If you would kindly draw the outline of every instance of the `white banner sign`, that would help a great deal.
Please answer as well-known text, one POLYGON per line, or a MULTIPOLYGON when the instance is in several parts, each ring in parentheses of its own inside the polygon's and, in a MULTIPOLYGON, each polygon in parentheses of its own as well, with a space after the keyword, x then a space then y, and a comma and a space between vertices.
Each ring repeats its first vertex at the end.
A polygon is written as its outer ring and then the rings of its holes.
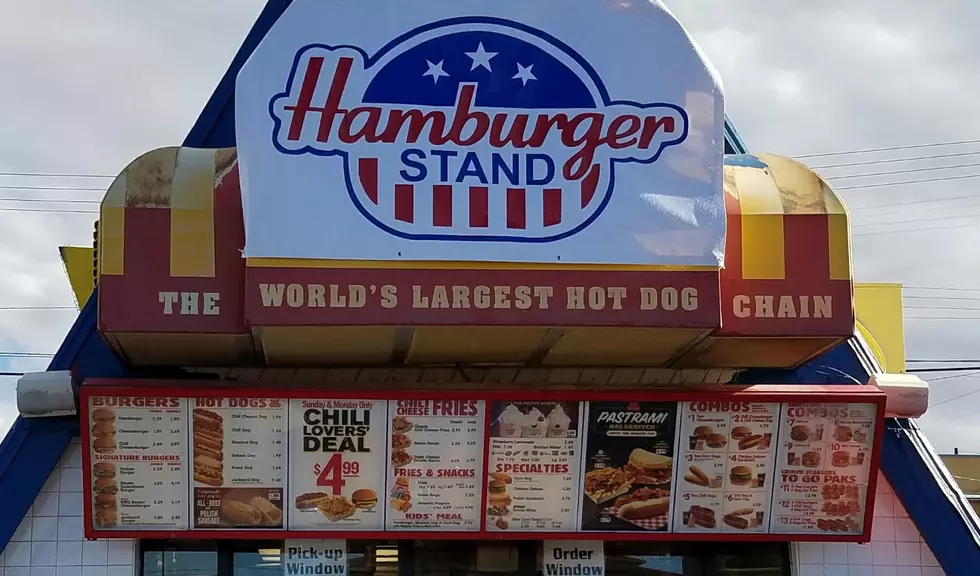
POLYGON ((543 576, 605 576, 604 541, 553 541, 545 540, 543 544, 542 572, 543 576))
POLYGON ((282 557, 283 576, 302 576, 306 575, 323 576, 347 576, 347 545, 346 540, 332 539, 320 540, 286 540, 282 557))
POLYGON ((246 257, 377 260, 446 260, 718 266, 724 250, 725 225, 722 180, 724 108, 720 83, 682 27, 659 2, 610 3, 604 0, 582 0, 570 11, 565 0, 500 0, 493 2, 370 0, 343 3, 295 0, 239 72, 236 88, 236 128, 245 218, 246 257))

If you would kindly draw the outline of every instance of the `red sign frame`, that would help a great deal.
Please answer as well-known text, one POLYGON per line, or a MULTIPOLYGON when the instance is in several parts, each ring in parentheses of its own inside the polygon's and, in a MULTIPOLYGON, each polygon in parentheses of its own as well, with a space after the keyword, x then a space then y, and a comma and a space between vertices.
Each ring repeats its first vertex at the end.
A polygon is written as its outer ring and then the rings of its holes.
MULTIPOLYGON (((850 402, 875 404, 877 411, 865 507, 864 530, 861 534, 724 534, 624 532, 492 532, 484 529, 464 532, 426 531, 203 530, 166 531, 94 530, 92 514, 92 474, 83 474, 84 532, 86 539, 136 538, 277 540, 284 539, 371 539, 390 540, 413 539, 492 540, 595 540, 759 542, 763 541, 870 542, 884 424, 885 394, 871 385, 770 385, 699 387, 695 389, 633 390, 600 391, 558 390, 536 391, 514 390, 476 391, 466 390, 365 390, 330 388, 278 388, 273 384, 212 383, 215 386, 192 388, 193 382, 158 380, 88 380, 80 389, 80 418, 83 423, 89 422, 89 397, 101 395, 198 398, 237 396, 243 398, 258 397, 324 399, 355 398, 369 400, 425 399, 538 400, 596 401, 609 400, 676 402, 735 400, 781 403, 790 402, 850 402)), ((91 428, 84 424, 81 429, 83 444, 82 459, 83 471, 91 470, 91 428)), ((483 484, 481 517, 486 518, 486 483, 483 484)), ((490 443, 484 442, 484 465, 489 457, 490 443)), ((489 437, 490 418, 486 418, 486 433, 489 437)))

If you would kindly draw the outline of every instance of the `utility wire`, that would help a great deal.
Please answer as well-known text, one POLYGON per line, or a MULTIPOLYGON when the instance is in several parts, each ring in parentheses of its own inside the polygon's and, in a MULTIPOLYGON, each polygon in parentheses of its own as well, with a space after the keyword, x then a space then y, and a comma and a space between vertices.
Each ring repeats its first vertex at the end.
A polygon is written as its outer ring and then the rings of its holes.
POLYGON ((115 178, 116 176, 104 174, 83 174, 61 173, 33 172, 12 172, 0 171, 0 176, 34 177, 48 177, 71 178, 115 178))
POLYGON ((808 166, 814 170, 820 170, 847 167, 862 166, 908 162, 970 156, 980 154, 980 151, 972 151, 970 152, 963 152, 901 158, 877 160, 872 160, 825 165, 808 166))
POLYGON ((913 180, 892 182, 840 187, 834 187, 834 191, 850 190, 865 189, 904 185, 928 183, 944 181, 948 181, 968 179, 980 177, 980 174, 930 178, 928 179, 913 180))
POLYGON ((944 170, 953 169, 980 167, 980 163, 972 163, 944 166, 923 167, 919 168, 877 172, 864 173, 833 176, 826 176, 831 180, 838 180, 854 178, 876 177, 881 176, 906 174, 944 170))
POLYGON ((794 158, 806 158, 829 157, 868 153, 904 150, 929 148, 967 144, 971 144, 980 143, 980 139, 974 139, 970 140, 952 141, 934 143, 874 148, 846 151, 820 153, 799 155, 791 156, 794 158))

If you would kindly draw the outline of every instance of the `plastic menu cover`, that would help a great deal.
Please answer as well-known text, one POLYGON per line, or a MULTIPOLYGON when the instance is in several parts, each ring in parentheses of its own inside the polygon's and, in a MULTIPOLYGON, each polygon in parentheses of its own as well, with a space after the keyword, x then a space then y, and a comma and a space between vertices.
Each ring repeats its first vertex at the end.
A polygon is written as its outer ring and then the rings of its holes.
POLYGON ((384 528, 384 500, 388 402, 383 400, 323 399, 295 399, 290 401, 290 465, 288 505, 288 528, 294 530, 379 530, 384 528))
POLYGON ((677 486, 674 495, 675 511, 673 520, 674 532, 699 532, 766 533, 769 523, 769 510, 773 481, 774 439, 780 404, 739 401, 695 401, 683 403, 680 425, 677 486))
POLYGON ((184 530, 188 528, 187 486, 187 399, 166 397, 91 396, 89 400, 89 421, 82 424, 90 427, 90 472, 93 527, 97 530, 184 530))
POLYGON ((500 401, 491 403, 490 448, 487 475, 486 529, 492 531, 574 531, 577 522, 579 474, 582 455, 581 446, 581 404, 577 402, 500 401))
POLYGON ((677 403, 616 401, 612 402, 588 402, 581 516, 581 529, 586 530, 631 531, 668 531, 673 472, 677 403))
POLYGON ((877 408, 874 404, 856 403, 790 403, 782 405, 776 468, 776 487, 773 502, 770 532, 777 533, 859 534, 863 532, 871 464, 877 408))
POLYGON ((274 398, 197 398, 192 400, 191 427, 194 464, 193 476, 194 486, 192 507, 195 528, 254 528, 275 529, 283 527, 283 500, 287 468, 287 405, 285 400, 274 398))
POLYGON ((390 457, 388 464, 388 506, 386 527, 391 530, 436 530, 459 531, 479 530, 480 524, 483 469, 483 446, 485 431, 485 402, 477 400, 391 400, 389 404, 390 457))

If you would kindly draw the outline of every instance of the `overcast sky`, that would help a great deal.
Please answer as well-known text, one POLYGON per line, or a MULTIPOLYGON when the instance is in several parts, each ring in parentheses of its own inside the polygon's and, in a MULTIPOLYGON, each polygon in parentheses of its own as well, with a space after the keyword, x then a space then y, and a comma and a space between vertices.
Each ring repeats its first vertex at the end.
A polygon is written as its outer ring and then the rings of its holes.
MULTIPOLYGON (((787 2, 783 0, 676 0, 668 3, 702 46, 724 79, 728 113, 751 150, 799 155, 980 139, 980 60, 980 3, 959 1, 863 0, 856 2, 787 2)), ((0 16, 0 173, 116 174, 135 156, 157 147, 179 144, 214 88, 264 2, 259 0, 171 0, 167 2, 37 0, 4 4, 0 16)), ((980 313, 962 310, 980 307, 980 272, 977 267, 980 238, 980 179, 934 180, 979 173, 980 143, 857 155, 810 158, 812 166, 875 161, 880 163, 821 170, 829 176, 892 172, 899 174, 831 179, 837 187, 861 187, 840 192, 853 210, 855 271, 858 280, 906 283, 906 315, 940 319, 906 319, 907 348, 910 359, 980 359, 980 313), (933 180, 924 184, 872 187, 861 186, 908 180, 933 180), (880 160, 939 155, 945 158, 895 163, 880 160), (965 165, 961 168, 907 172, 924 168, 965 165)), ((94 212, 109 180, 0 175, 0 198, 29 201, 0 200, 0 307, 71 306, 72 297, 58 257, 59 244, 90 245, 94 212), (51 199, 69 199, 72 203, 54 204, 51 199)), ((0 351, 52 353, 73 322, 73 310, 0 310, 0 351)), ((921 421, 938 450, 980 451, 980 423, 974 423, 980 400, 979 393, 937 406, 921 421)), ((980 379, 941 373, 931 391, 935 404, 980 389, 980 379)), ((13 378, 0 378, 0 430, 15 417, 13 378)), ((0 358, 0 370, 43 370, 44 359, 0 358)))

